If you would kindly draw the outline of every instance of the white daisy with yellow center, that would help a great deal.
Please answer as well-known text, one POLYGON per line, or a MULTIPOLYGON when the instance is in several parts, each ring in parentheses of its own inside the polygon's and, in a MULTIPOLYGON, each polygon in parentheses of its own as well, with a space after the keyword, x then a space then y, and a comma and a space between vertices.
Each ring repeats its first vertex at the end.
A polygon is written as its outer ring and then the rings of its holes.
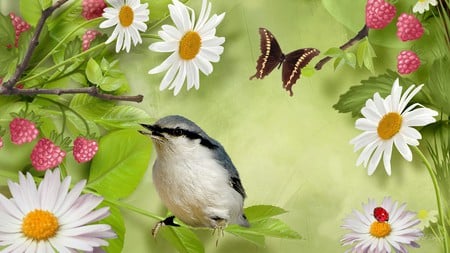
POLYGON ((372 253, 403 252, 408 252, 406 246, 419 247, 416 241, 424 235, 421 230, 416 227, 420 222, 416 217, 415 212, 406 211, 406 204, 399 205, 397 201, 393 202, 390 197, 385 197, 380 205, 378 206, 374 200, 370 199, 367 204, 362 204, 363 211, 354 210, 352 214, 345 218, 342 227, 351 231, 344 236, 341 241, 344 245, 353 245, 351 249, 345 252, 359 253, 361 252, 372 253), (389 215, 388 221, 378 221, 374 215, 374 210, 378 207, 383 208, 389 215))
POLYGON ((107 19, 100 24, 99 28, 107 28, 115 26, 114 31, 105 43, 107 44, 117 39, 115 51, 118 52, 125 49, 128 53, 130 50, 132 41, 134 46, 142 42, 142 40, 139 32, 145 32, 147 28, 146 22, 149 20, 149 16, 148 3, 142 4, 141 5, 140 0, 106 0, 112 7, 105 8, 102 16, 107 19))
POLYGON ((423 14, 424 12, 429 10, 429 5, 431 5, 435 6, 438 4, 437 0, 418 0, 416 4, 414 5, 413 10, 414 13, 418 13, 423 14))
POLYGON ((399 84, 398 78, 394 83, 390 94, 384 100, 380 97, 379 93, 375 93, 373 99, 367 100, 361 112, 364 117, 357 120, 355 126, 358 129, 364 132, 349 142, 354 145, 355 152, 364 148, 357 161, 357 165, 363 164, 366 168, 368 165, 368 174, 372 175, 376 169, 382 156, 386 173, 391 176, 391 166, 390 162, 392 154, 393 144, 403 157, 408 161, 412 161, 412 153, 408 145, 417 146, 421 137, 420 132, 412 127, 424 126, 437 121, 433 117, 439 115, 436 111, 426 108, 417 103, 407 106, 411 100, 421 89, 423 85, 416 87, 412 84, 402 96, 402 88, 399 84))
POLYGON ((218 62, 223 51, 224 38, 215 36, 216 28, 224 18, 225 13, 218 15, 214 14, 209 18, 211 7, 211 3, 203 0, 200 14, 196 22, 195 13, 177 0, 173 0, 173 4, 168 5, 171 18, 176 26, 166 25, 162 25, 162 30, 158 34, 162 38, 163 42, 156 42, 150 45, 149 49, 156 52, 173 52, 169 57, 158 66, 150 70, 148 74, 155 74, 168 70, 161 82, 160 87, 160 91, 168 88, 174 90, 174 96, 179 93, 185 80, 187 80, 187 89, 194 87, 198 90, 200 85, 199 74, 199 70, 206 75, 212 74, 213 68, 211 62, 218 62))
POLYGON ((103 198, 90 194, 80 195, 86 183, 85 179, 78 183, 69 192, 71 177, 66 177, 61 183, 59 170, 55 168, 54 172, 47 170, 44 178, 37 188, 32 175, 19 173, 19 183, 7 182, 13 198, 9 199, 0 194, 0 246, 1 252, 44 252, 48 253, 57 252, 92 252, 102 246, 107 246, 108 242, 104 239, 117 237, 108 224, 88 224, 101 220, 109 215, 109 208, 105 207, 93 210, 102 202, 103 198))

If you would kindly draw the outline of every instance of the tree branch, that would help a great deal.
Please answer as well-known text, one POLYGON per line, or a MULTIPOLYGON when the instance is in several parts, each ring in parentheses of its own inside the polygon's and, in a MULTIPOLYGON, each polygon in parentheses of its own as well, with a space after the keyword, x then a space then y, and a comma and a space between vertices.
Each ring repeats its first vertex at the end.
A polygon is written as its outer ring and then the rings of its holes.
POLYGON ((61 95, 64 94, 79 94, 83 93, 95 97, 107 100, 115 100, 135 102, 142 102, 144 96, 140 95, 132 96, 118 95, 114 95, 110 94, 100 93, 97 87, 91 86, 93 87, 80 88, 58 89, 41 89, 37 88, 27 89, 21 89, 13 87, 9 89, 5 88, 0 89, 0 95, 20 95, 31 96, 41 94, 61 95))
POLYGON ((31 96, 39 94, 51 94, 55 95, 83 93, 106 100, 115 100, 137 102, 142 102, 143 98, 143 95, 129 96, 116 95, 101 93, 97 87, 78 88, 66 89, 41 89, 37 88, 27 89, 20 89, 15 87, 16 84, 25 71, 28 66, 35 49, 39 43, 39 38, 46 21, 53 13, 53 12, 69 0, 58 0, 57 2, 48 8, 42 11, 42 14, 39 20, 22 62, 17 67, 15 72, 11 78, 3 84, 3 87, 0 87, 0 95, 20 95, 31 96))
MULTIPOLYGON (((368 25, 364 25, 362 29, 357 33, 357 35, 341 46, 339 48, 343 50, 345 50, 357 43, 359 41, 368 36, 368 34, 369 28, 366 26, 368 25)), ((326 63, 332 59, 332 57, 328 56, 327 56, 323 58, 315 65, 315 69, 317 70, 320 70, 326 63)))

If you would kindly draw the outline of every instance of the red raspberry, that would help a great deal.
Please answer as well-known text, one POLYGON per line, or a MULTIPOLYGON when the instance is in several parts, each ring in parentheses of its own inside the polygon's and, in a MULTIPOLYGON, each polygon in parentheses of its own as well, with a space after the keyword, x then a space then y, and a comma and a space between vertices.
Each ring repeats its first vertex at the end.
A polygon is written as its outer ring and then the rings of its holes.
POLYGON ((85 51, 89 49, 90 48, 90 44, 96 37, 96 36, 101 34, 101 33, 95 30, 87 30, 83 36, 82 37, 82 50, 85 51))
POLYGON ((405 50, 400 52, 400 53, 397 57, 397 67, 398 73, 403 74, 407 74, 411 73, 415 71, 419 68, 420 64, 420 60, 418 56, 413 51, 407 50, 405 50))
POLYGON ((15 15, 16 14, 11 12, 9 15, 12 23, 15 30, 15 47, 17 48, 20 35, 22 33, 30 29, 30 25, 21 18, 20 17, 15 15))
POLYGON ((366 24, 368 28, 375 29, 381 29, 387 26, 392 20, 396 14, 396 10, 395 6, 383 0, 368 0, 365 8, 366 12, 366 24))
POLYGON ((19 145, 25 143, 31 142, 32 141, 36 138, 39 133, 34 123, 24 118, 14 118, 10 123, 9 125, 10 129, 10 134, 12 143, 19 145))
POLYGON ((47 170, 48 169, 53 168, 61 164, 66 154, 66 152, 59 147, 54 144, 50 139, 44 138, 39 141, 33 149, 30 157, 34 168, 39 171, 47 170))
POLYGON ((421 23, 420 22, 415 16, 404 13, 399 16, 396 26, 397 24, 397 37, 403 41, 413 40, 418 39, 423 35, 424 31, 424 30, 421 23))
POLYGON ((73 151, 73 155, 75 159, 78 163, 89 162, 87 161, 93 160, 92 159, 98 150, 98 145, 96 141, 94 140, 90 140, 83 137, 77 137, 74 142, 73 151))
POLYGON ((106 8, 106 4, 105 4, 104 0, 83 0, 82 5, 82 16, 87 20, 93 19, 99 17, 101 17, 103 13, 103 9, 106 8))

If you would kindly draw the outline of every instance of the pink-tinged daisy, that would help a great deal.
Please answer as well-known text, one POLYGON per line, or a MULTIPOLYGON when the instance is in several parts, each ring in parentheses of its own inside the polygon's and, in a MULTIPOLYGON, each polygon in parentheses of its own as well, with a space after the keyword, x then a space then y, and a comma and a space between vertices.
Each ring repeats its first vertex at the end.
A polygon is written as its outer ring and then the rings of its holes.
POLYGON ((149 16, 148 3, 142 4, 141 5, 140 0, 106 0, 113 7, 108 7, 104 9, 103 17, 107 19, 98 26, 101 28, 107 28, 115 26, 114 31, 105 43, 107 44, 117 39, 115 49, 117 53, 121 50, 125 49, 128 53, 130 50, 132 41, 135 47, 138 43, 142 43, 142 39, 139 32, 145 32, 147 28, 146 22, 149 20, 149 16))
POLYGON ((390 197, 385 197, 380 206, 373 200, 369 199, 368 204, 362 204, 363 211, 353 210, 352 214, 345 218, 342 227, 351 231, 344 236, 341 241, 344 246, 349 245, 354 245, 346 252, 359 253, 391 253, 389 252, 405 253, 409 252, 405 246, 420 247, 416 242, 423 234, 421 230, 415 227, 420 223, 414 212, 406 211, 406 204, 399 205, 398 201, 393 202, 390 197))
POLYGON ((414 13, 418 13, 423 14, 424 12, 429 10, 429 5, 435 6, 438 4, 437 0, 418 0, 416 4, 414 5, 413 10, 414 13))
POLYGON ((402 95, 402 88, 399 84, 399 79, 395 80, 390 94, 384 99, 380 97, 379 93, 375 93, 373 99, 368 99, 361 112, 364 117, 357 120, 355 124, 356 128, 364 132, 350 141, 354 146, 355 152, 364 148, 357 161, 357 165, 363 164, 366 168, 368 165, 368 174, 372 175, 376 169, 382 156, 386 173, 391 176, 391 163, 390 165, 393 144, 403 157, 408 161, 412 161, 412 153, 408 145, 417 146, 421 137, 420 132, 413 127, 424 126, 436 121, 433 117, 439 114, 435 111, 424 107, 417 103, 407 106, 411 100, 421 89, 423 85, 416 87, 412 84, 402 95))
POLYGON ((93 210, 102 202, 103 198, 90 194, 79 195, 86 184, 85 180, 79 182, 69 191, 71 178, 67 177, 61 182, 59 169, 53 171, 47 170, 44 178, 37 188, 33 177, 28 172, 26 176, 19 172, 19 183, 8 181, 8 185, 12 196, 11 200, 0 194, 0 241, 1 252, 44 252, 48 253, 55 252, 92 252, 100 247, 109 245, 105 239, 117 237, 110 226, 105 224, 89 224, 101 220, 109 215, 109 208, 105 207, 93 210))
POLYGON ((200 14, 197 21, 194 12, 177 0, 173 0, 173 4, 168 4, 171 18, 176 26, 166 25, 162 25, 162 30, 158 34, 162 38, 163 42, 156 42, 150 45, 149 49, 156 52, 173 52, 169 57, 158 66, 150 70, 148 74, 155 74, 168 70, 160 83, 160 91, 168 88, 174 90, 174 95, 178 94, 187 79, 187 90, 194 87, 198 90, 200 85, 199 74, 199 69, 203 74, 208 75, 212 73, 213 69, 211 62, 218 62, 223 51, 224 38, 215 36, 216 28, 224 18, 225 13, 218 15, 214 14, 209 18, 211 7, 211 3, 203 0, 200 14))

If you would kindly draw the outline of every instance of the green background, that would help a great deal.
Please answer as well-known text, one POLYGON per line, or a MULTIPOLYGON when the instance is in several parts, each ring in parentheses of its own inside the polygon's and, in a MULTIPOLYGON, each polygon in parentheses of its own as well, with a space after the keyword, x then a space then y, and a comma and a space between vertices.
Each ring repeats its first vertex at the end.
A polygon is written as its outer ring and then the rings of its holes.
MULTIPOLYGON (((208 77, 202 75, 200 89, 187 92, 184 87, 180 94, 174 98, 172 91, 158 91, 163 74, 149 76, 146 71, 160 64, 169 54, 151 53, 146 47, 155 40, 145 39, 144 43, 121 57, 121 64, 132 86, 131 94, 142 93, 146 98, 138 106, 146 111, 155 119, 172 114, 182 115, 196 122, 211 136, 221 142, 231 157, 239 172, 248 197, 245 201, 246 206, 261 204, 277 205, 290 212, 279 217, 302 235, 303 239, 295 240, 267 238, 267 246, 263 249, 227 233, 215 246, 216 237, 209 231, 197 231, 209 252, 344 252, 346 248, 340 247, 340 240, 346 231, 340 228, 343 219, 354 209, 361 209, 361 204, 374 197, 380 203, 385 195, 408 204, 408 210, 435 209, 435 199, 430 177, 416 156, 411 163, 404 161, 395 150, 392 165, 392 176, 387 176, 382 165, 370 178, 362 166, 354 166, 359 153, 354 153, 349 141, 359 134, 350 115, 340 114, 331 107, 349 87, 370 76, 370 72, 347 67, 334 71, 331 62, 310 78, 302 77, 293 88, 294 96, 290 97, 282 88, 281 71, 276 70, 263 80, 248 80, 255 72, 256 60, 260 54, 258 28, 265 27, 275 35, 285 53, 304 47, 315 47, 324 52, 329 48, 339 46, 355 35, 364 22, 364 0, 357 1, 349 8, 342 4, 343 12, 349 14, 347 26, 342 25, 346 20, 337 20, 327 12, 320 0, 282 0, 276 1, 258 0, 230 1, 213 1, 212 11, 216 13, 226 12, 226 17, 217 30, 217 35, 225 37, 224 52, 219 63, 214 64, 214 72, 208 77), (355 22, 361 25, 352 27, 355 22)), ((156 221, 130 212, 124 212, 127 229, 124 252, 176 252, 161 236, 154 240, 149 233, 156 221)), ((163 216, 167 213, 158 198, 152 184, 151 165, 136 192, 124 201, 163 216)), ((395 67, 395 50, 377 49, 376 70, 380 73, 386 69, 395 67)), ((419 240, 420 248, 409 252, 438 252, 438 243, 432 236, 419 240)), ((199 12, 201 0, 192 0, 189 5, 199 12)), ((11 8, 2 0, 0 5, 4 14, 11 8)), ((5 167, 10 161, 0 160, 0 166, 5 167)), ((311 64, 318 62, 319 56, 311 64)))

